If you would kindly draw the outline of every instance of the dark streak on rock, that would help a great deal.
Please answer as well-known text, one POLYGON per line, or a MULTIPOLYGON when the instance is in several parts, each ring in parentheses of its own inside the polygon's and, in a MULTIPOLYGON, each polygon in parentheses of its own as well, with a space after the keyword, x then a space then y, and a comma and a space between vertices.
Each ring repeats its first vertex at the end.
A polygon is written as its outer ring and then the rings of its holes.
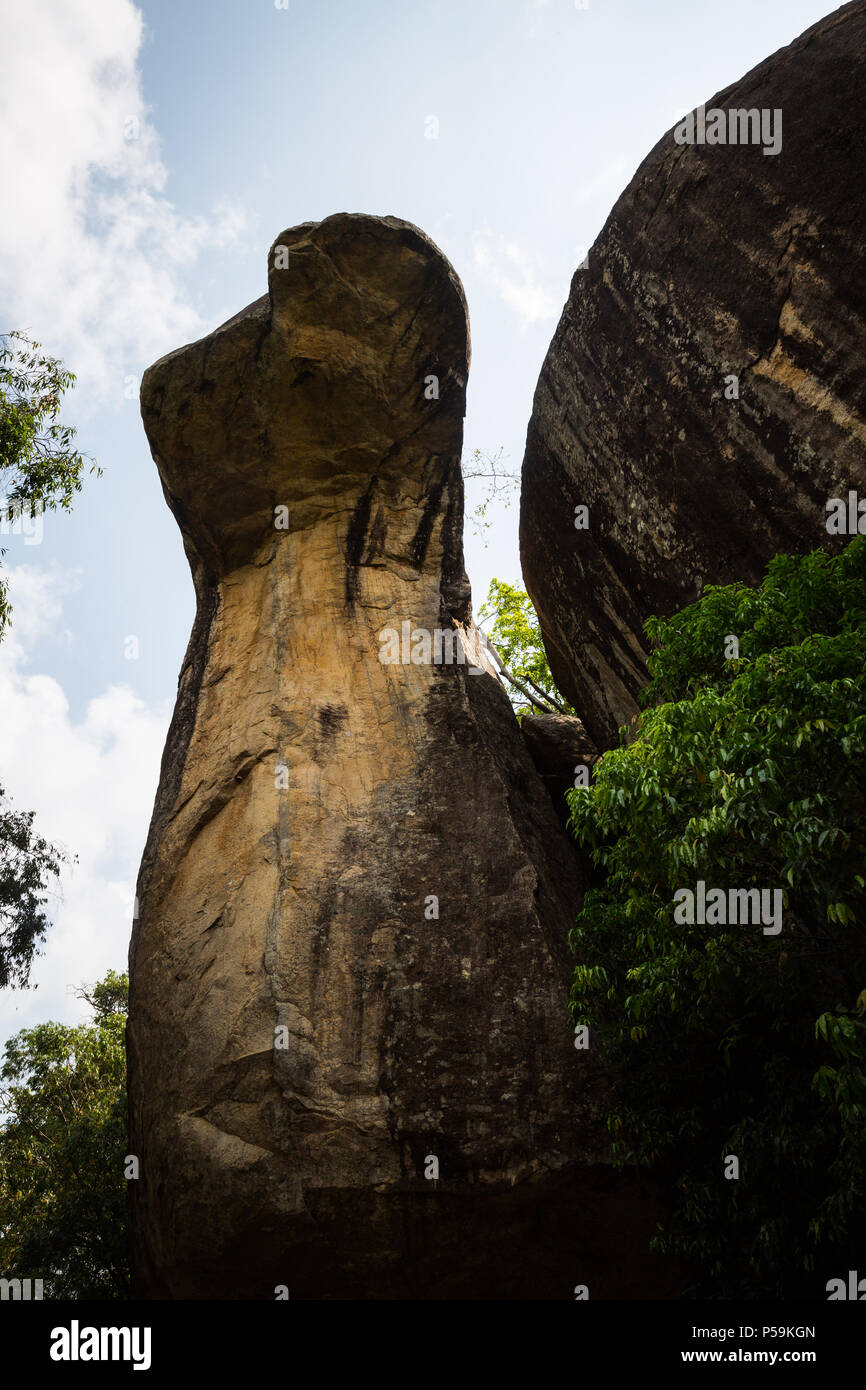
POLYGON ((361 565, 371 512, 373 494, 379 480, 375 475, 370 481, 367 488, 357 501, 350 522, 346 538, 346 573, 345 593, 347 605, 352 606, 356 601, 358 594, 358 569, 361 565))
POLYGON ((348 718, 348 712, 344 704, 337 705, 330 704, 320 707, 318 713, 319 726, 323 738, 330 739, 336 736, 348 718))
POLYGON ((444 483, 440 481, 432 487, 426 500, 423 512, 410 546, 410 556, 413 567, 420 571, 426 558, 434 521, 439 512, 444 483))

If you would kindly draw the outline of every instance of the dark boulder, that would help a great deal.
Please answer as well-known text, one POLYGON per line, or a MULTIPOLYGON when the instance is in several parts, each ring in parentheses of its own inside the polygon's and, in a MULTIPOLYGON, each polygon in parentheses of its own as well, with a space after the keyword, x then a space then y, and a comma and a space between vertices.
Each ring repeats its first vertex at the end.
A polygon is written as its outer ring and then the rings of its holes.
POLYGON ((609 746, 637 710, 636 695, 646 679, 644 621, 649 614, 668 614, 696 598, 707 583, 757 582, 772 555, 843 543, 826 530, 826 503, 855 489, 866 498, 866 179, 866 4, 858 0, 829 16, 707 103, 691 134, 758 135, 758 143, 679 143, 670 130, 649 154, 615 206, 583 269, 578 270, 537 385, 523 468, 521 550, 525 582, 539 613, 552 673, 600 747, 609 746), (588 529, 575 528, 577 506, 588 507, 588 529), (763 129, 747 115, 765 112, 763 129))

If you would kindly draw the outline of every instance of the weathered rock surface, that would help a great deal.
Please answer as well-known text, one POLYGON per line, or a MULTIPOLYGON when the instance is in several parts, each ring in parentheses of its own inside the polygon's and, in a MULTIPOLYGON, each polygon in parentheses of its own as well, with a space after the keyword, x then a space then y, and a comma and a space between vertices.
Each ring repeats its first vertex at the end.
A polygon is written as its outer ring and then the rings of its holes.
POLYGON ((866 138, 866 3, 847 4, 707 103, 707 108, 782 111, 781 153, 765 155, 762 144, 676 144, 672 130, 654 147, 620 198, 572 287, 538 382, 523 468, 521 550, 526 585, 539 612, 550 664, 559 685, 599 745, 608 747, 637 710, 635 695, 646 679, 643 621, 651 613, 667 614, 697 597, 702 584, 757 579, 777 551, 801 552, 827 542, 825 503, 854 489, 866 496, 866 374, 862 360, 866 320, 866 186, 862 170, 866 138), (589 506, 589 530, 574 529, 577 505, 589 506), (739 399, 725 399, 728 376, 739 378, 739 399))
POLYGON ((565 793, 576 785, 577 768, 585 767, 588 776, 599 754, 580 720, 572 716, 551 714, 524 714, 521 720, 521 731, 535 768, 548 790, 560 819, 565 825, 571 812, 565 799, 565 793))
POLYGON ((140 912, 131 945, 130 1084, 131 1148, 143 1165, 133 1193, 138 1288, 150 1298, 270 1298, 284 1284, 293 1298, 571 1298, 574 1283, 590 1283, 593 1296, 660 1296, 644 1252, 652 1208, 606 1166, 593 1057, 575 1052, 566 1007, 571 968, 566 942, 581 892, 575 863, 497 679, 462 664, 382 664, 382 629, 443 630, 471 650, 475 639, 462 554, 461 443, 469 335, 462 287, 447 262, 421 231, 395 219, 340 215, 285 231, 270 252, 268 294, 203 340, 169 355, 146 372, 141 414, 169 503, 181 529, 197 589, 197 617, 182 673, 139 883, 140 912), (424 1178, 430 1155, 439 1159, 439 1181, 424 1178))

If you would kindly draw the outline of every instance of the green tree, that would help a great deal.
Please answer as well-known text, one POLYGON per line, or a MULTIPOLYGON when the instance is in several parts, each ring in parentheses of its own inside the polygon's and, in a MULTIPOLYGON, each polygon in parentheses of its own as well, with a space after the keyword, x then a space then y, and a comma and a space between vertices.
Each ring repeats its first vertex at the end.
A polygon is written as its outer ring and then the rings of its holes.
MULTIPOLYGON (((70 510, 74 495, 79 491, 86 458, 74 448, 75 429, 59 422, 60 401, 76 379, 59 360, 45 354, 38 343, 15 331, 0 336, 0 522, 14 530, 21 517, 47 510, 70 510)), ((26 986, 33 959, 45 937, 48 920, 43 910, 49 886, 68 856, 33 832, 33 813, 15 813, 9 808, 0 787, 0 987, 26 986)), ((0 639, 10 618, 7 584, 0 574, 0 639)), ((101 472, 93 462, 90 471, 101 472)))
MULTIPOLYGON (((61 400, 76 378, 59 360, 44 353, 40 345, 16 330, 0 336, 0 519, 11 525, 23 514, 47 510, 71 510, 73 496, 80 491, 86 459, 74 446, 75 428, 59 422, 61 400)), ((6 582, 0 576, 0 637, 8 621, 9 608, 6 582)), ((92 460, 90 472, 102 472, 92 460)))
POLYGON ((760 586, 719 586, 669 620, 650 619, 645 628, 654 648, 639 727, 597 763, 592 786, 568 793, 576 839, 591 852, 600 880, 587 895, 572 938, 578 957, 572 1000, 575 1021, 587 1022, 609 1068, 613 1090, 611 1125, 617 1161, 646 1165, 669 1180, 674 1214, 655 1240, 656 1248, 684 1256, 695 1272, 690 1291, 706 1297, 823 1297, 825 1279, 847 1271, 866 1246, 866 804, 862 772, 866 750, 866 541, 856 538, 840 555, 777 556, 760 586), (699 880, 709 887, 783 889, 782 931, 766 936, 760 926, 676 924, 673 894, 699 880), (740 1179, 724 1179, 727 1155, 739 1157, 740 1179), (739 659, 723 656, 729 635, 739 638, 739 659))
POLYGON ((49 1022, 20 1032, 7 1043, 0 1078, 0 1273, 7 1278, 42 1278, 45 1298, 109 1299, 129 1297, 129 1247, 124 1159, 126 1148, 125 1029, 128 983, 126 976, 110 972, 96 985, 79 993, 94 1008, 95 1022, 74 1027, 49 1022))
POLYGON ((526 591, 494 578, 491 582, 487 598, 479 614, 481 624, 493 618, 487 637, 489 650, 498 664, 500 675, 512 687, 511 699, 518 717, 535 709, 544 712, 574 715, 574 711, 558 693, 550 671, 535 610, 526 591))
POLYGON ((26 987, 33 959, 45 937, 48 921, 44 908, 51 882, 56 879, 62 865, 69 857, 33 831, 34 812, 15 812, 9 808, 4 791, 0 786, 0 989, 11 986, 26 987))

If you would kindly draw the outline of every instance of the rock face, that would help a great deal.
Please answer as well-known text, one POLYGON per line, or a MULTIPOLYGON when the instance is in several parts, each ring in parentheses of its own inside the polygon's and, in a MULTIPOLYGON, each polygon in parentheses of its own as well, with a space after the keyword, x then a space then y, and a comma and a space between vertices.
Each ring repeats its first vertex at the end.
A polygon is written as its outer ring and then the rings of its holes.
POLYGON ((551 714, 524 714, 521 720, 521 732, 535 767, 551 797, 560 820, 565 824, 571 812, 565 799, 565 793, 578 784, 576 777, 580 768, 586 769, 586 785, 592 768, 598 757, 598 750, 589 738, 581 721, 571 716, 551 714))
POLYGON ((725 132, 710 110, 765 110, 768 133, 781 132, 781 151, 765 154, 763 144, 678 144, 672 130, 653 149, 616 205, 572 288, 537 385, 523 469, 521 551, 525 581, 540 615, 545 644, 556 680, 599 746, 609 746, 637 710, 635 695, 646 679, 643 621, 651 613, 667 614, 698 597, 702 584, 759 579, 766 563, 777 551, 802 552, 828 541, 825 507, 829 498, 866 493, 866 374, 863 369, 866 304, 866 190, 862 173, 866 128, 866 5, 860 0, 837 11, 706 104, 702 128, 699 111, 692 134, 725 132), (577 506, 589 507, 588 529, 575 529, 577 506))
POLYGON ((594 1283, 594 1294, 659 1296, 642 1251, 651 1209, 607 1168, 591 1057, 575 1052, 566 1008, 571 969, 566 940, 581 895, 576 866, 499 683, 485 666, 469 671, 475 636, 462 554, 461 445, 469 335, 463 291, 451 267, 421 231, 396 219, 340 215, 284 231, 269 254, 269 293, 206 338, 165 357, 144 375, 141 411, 168 502, 181 528, 195 583, 198 613, 182 673, 138 889, 140 909, 131 947, 130 1080, 131 1149, 142 1161, 133 1197, 139 1292, 153 1298, 271 1298, 282 1284, 293 1298, 571 1298, 575 1282, 594 1283), (396 648, 384 629, 413 641, 415 660, 384 662, 396 648), (445 633, 437 665, 422 634, 445 633))

